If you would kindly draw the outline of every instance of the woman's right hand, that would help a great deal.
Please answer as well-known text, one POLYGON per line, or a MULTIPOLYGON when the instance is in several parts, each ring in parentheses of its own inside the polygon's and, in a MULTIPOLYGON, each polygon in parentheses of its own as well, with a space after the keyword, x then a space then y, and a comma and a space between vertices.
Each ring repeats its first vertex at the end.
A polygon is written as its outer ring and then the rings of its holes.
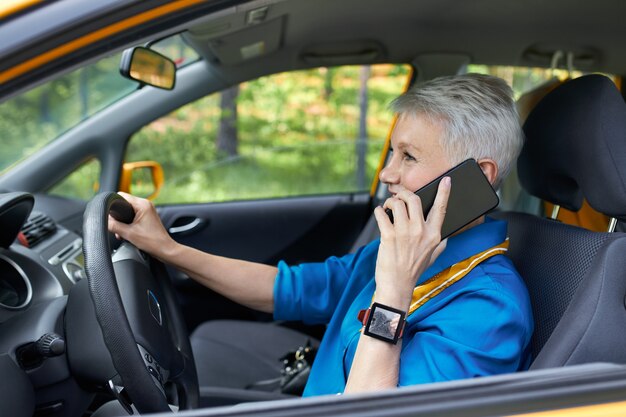
POLYGON ((162 260, 167 257, 166 255, 176 244, 164 227, 156 210, 153 204, 148 200, 133 196, 123 192, 117 193, 128 201, 135 211, 135 216, 132 224, 127 224, 120 222, 109 216, 108 227, 109 231, 116 234, 116 237, 128 241, 137 247, 153 256, 162 260))

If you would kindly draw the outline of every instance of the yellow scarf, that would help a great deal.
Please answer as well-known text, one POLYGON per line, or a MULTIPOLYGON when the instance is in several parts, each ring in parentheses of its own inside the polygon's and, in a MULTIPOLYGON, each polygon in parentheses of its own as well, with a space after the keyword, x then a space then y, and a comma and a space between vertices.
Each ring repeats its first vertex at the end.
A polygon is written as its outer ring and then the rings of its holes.
POLYGON ((467 275, 473 268, 482 262, 496 255, 503 254, 508 250, 509 243, 508 239, 502 243, 470 257, 451 266, 435 275, 415 288, 413 292, 411 304, 407 313, 407 317, 423 305, 428 301, 436 296, 444 290, 467 275))

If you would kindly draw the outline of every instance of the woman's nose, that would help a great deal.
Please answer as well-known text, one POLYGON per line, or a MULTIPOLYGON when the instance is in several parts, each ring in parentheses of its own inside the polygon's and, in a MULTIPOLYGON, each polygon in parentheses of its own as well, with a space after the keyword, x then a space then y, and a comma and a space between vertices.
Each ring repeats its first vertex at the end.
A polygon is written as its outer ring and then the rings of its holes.
POLYGON ((399 178, 398 171, 393 165, 391 159, 384 168, 380 171, 379 178, 381 182, 388 184, 393 184, 399 182, 399 178))

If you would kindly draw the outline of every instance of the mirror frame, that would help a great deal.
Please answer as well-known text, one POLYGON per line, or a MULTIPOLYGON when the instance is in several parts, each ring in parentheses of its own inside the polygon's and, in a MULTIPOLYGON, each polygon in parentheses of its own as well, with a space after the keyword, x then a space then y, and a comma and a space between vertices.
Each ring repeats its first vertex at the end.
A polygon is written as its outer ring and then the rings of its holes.
POLYGON ((161 189, 164 184, 164 175, 162 167, 157 161, 137 161, 135 162, 125 162, 122 167, 121 179, 120 180, 119 191, 131 193, 132 183, 132 175, 133 171, 146 168, 150 168, 151 172, 152 181, 155 189, 153 193, 146 197, 147 199, 152 200, 156 198, 159 194, 161 189))
POLYGON ((172 90, 176 84, 176 78, 177 68, 175 62, 171 59, 160 53, 152 49, 141 46, 130 48, 123 51, 120 63, 120 71, 121 75, 127 78, 140 83, 140 85, 147 85, 166 90, 172 90), (157 56, 168 62, 173 66, 174 70, 172 84, 170 88, 159 85, 153 84, 144 80, 133 77, 131 73, 131 69, 135 53, 139 50, 143 50, 148 51, 152 54, 157 56))

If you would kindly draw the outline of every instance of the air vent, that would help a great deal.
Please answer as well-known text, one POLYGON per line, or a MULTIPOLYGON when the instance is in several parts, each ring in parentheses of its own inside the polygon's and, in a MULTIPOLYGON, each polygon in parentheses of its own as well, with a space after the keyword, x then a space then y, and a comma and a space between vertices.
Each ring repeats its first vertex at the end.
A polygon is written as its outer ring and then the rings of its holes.
POLYGON ((56 226, 53 220, 43 213, 34 211, 22 227, 21 231, 28 245, 27 246, 32 248, 48 236, 56 231, 56 226))

